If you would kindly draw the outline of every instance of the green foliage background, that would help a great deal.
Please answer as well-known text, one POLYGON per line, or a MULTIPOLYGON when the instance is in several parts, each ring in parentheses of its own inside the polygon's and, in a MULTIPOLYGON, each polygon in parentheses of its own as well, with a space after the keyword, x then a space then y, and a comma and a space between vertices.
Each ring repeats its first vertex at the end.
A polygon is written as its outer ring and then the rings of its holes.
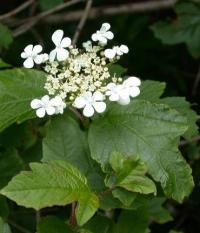
MULTIPOLYGON (((200 84, 196 85, 200 71, 200 1, 180 1, 172 8, 135 14, 131 13, 108 16, 98 16, 88 20, 81 33, 78 45, 85 41, 104 22, 109 22, 115 35, 113 44, 127 44, 130 50, 129 54, 122 58, 121 65, 109 67, 111 73, 135 75, 142 79, 141 95, 124 108, 114 104, 108 105, 108 111, 102 116, 96 116, 91 123, 87 121, 82 125, 75 115, 67 109, 64 115, 37 120, 29 105, 32 99, 45 94, 44 88, 45 74, 39 71, 22 69, 21 52, 27 44, 42 44, 47 52, 52 48, 50 37, 54 30, 60 28, 64 30, 66 35, 72 38, 77 26, 77 21, 62 22, 53 24, 43 20, 19 36, 15 33, 20 21, 61 5, 64 0, 38 0, 35 5, 21 12, 10 20, 0 20, 0 194, 0 233, 72 233, 176 233, 180 232, 191 233, 200 232, 200 150, 198 125, 200 100, 200 84), (71 202, 76 203, 76 225, 72 225, 71 202)), ((1 15, 19 6, 24 1, 10 0, 0 2, 0 11, 1 15)), ((101 6, 105 8, 111 5, 116 7, 121 4, 130 4, 130 1, 94 1, 92 7, 101 6)), ((62 13, 84 9, 84 3, 80 3, 62 11, 62 13)))

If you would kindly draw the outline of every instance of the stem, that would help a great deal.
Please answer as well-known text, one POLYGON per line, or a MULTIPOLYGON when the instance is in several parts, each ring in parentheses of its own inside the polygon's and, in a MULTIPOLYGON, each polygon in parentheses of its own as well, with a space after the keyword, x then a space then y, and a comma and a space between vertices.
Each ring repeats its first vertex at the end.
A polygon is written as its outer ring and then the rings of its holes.
POLYGON ((76 216, 75 212, 77 203, 75 202, 73 202, 71 206, 71 211, 70 220, 70 224, 73 228, 74 227, 77 225, 76 216))
POLYGON ((8 223, 16 229, 23 233, 32 233, 32 232, 25 228, 21 226, 9 219, 10 220, 7 220, 8 223))
POLYGON ((116 189, 116 186, 114 186, 104 191, 99 193, 99 197, 102 198, 110 193, 115 189, 116 189))

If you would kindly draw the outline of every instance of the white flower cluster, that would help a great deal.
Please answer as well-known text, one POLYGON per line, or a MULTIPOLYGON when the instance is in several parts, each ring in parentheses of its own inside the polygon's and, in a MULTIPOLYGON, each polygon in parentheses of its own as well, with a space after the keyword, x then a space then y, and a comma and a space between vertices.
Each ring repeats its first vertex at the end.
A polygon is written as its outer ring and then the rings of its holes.
POLYGON ((131 97, 137 97, 140 93, 140 89, 139 89, 141 82, 137 77, 129 77, 123 81, 123 77, 117 75, 111 76, 109 70, 109 66, 113 63, 117 62, 122 54, 126 54, 130 51, 126 45, 115 46, 111 49, 104 49, 109 40, 113 39, 114 35, 110 30, 110 24, 104 23, 99 30, 91 36, 92 41, 83 42, 83 48, 79 49, 71 45, 71 39, 67 37, 63 37, 65 33, 61 30, 57 30, 53 33, 52 38, 55 48, 51 51, 49 55, 45 53, 41 54, 42 50, 42 46, 38 45, 28 45, 21 54, 21 57, 25 59, 24 64, 25 68, 33 68, 34 63, 39 64, 45 63, 44 69, 47 74, 47 78, 44 88, 47 90, 48 94, 41 98, 32 100, 31 107, 36 110, 36 115, 41 118, 46 115, 51 115, 61 113, 61 115, 68 104, 78 109, 83 109, 83 115, 87 117, 92 117, 95 112, 102 113, 106 110, 106 97, 111 101, 115 101, 122 105, 129 104, 131 97), (91 42, 93 41, 98 43, 95 45, 91 42))

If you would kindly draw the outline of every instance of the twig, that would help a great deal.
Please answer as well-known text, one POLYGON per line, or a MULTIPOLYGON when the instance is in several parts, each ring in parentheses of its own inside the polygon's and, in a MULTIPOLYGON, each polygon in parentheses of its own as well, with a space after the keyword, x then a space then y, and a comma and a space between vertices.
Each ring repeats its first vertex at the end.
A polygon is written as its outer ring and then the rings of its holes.
MULTIPOLYGON (((153 11, 169 9, 174 7, 177 1, 178 0, 167 0, 157 1, 153 0, 151 1, 134 3, 124 4, 119 5, 107 6, 93 7, 90 11, 88 15, 89 20, 90 19, 96 19, 97 17, 104 16, 109 16, 122 14, 127 13, 134 13, 149 12, 153 11)), ((67 14, 63 13, 64 14, 59 14, 51 15, 43 20, 44 22, 52 24, 56 24, 62 22, 72 21, 79 20, 84 12, 82 10, 78 10, 76 11, 68 12, 67 14)))
POLYGON ((195 96, 197 92, 198 87, 200 82, 200 64, 198 70, 198 71, 196 76, 194 84, 192 90, 192 96, 195 96))
POLYGON ((2 15, 0 15, 0 20, 2 20, 13 16, 19 13, 25 9, 32 4, 35 0, 29 0, 27 1, 18 7, 11 11, 2 15))
POLYGON ((54 8, 43 12, 35 16, 31 17, 27 19, 25 19, 25 23, 23 24, 13 32, 13 36, 16 37, 26 32, 27 31, 36 24, 42 19, 54 13, 64 9, 65 8, 69 7, 80 2, 85 1, 83 0, 72 0, 67 2, 66 2, 57 6, 54 8))
POLYGON ((6 221, 12 226, 18 230, 23 233, 32 233, 32 232, 25 228, 21 226, 9 219, 9 220, 6 221))
POLYGON ((76 218, 75 209, 76 211, 76 202, 73 202, 71 206, 71 210, 70 221, 70 225, 73 227, 75 227, 77 223, 76 218))
POLYGON ((184 140, 180 141, 179 146, 184 146, 190 144, 191 142, 195 142, 200 141, 200 135, 194 137, 190 140, 184 140))
POLYGON ((74 46, 77 42, 83 28, 85 24, 90 10, 92 6, 92 0, 87 0, 86 6, 81 18, 76 30, 72 41, 72 43, 74 46))
POLYGON ((80 120, 83 125, 85 124, 85 120, 83 116, 81 116, 83 115, 79 113, 78 110, 77 110, 73 107, 69 107, 69 108, 80 120))

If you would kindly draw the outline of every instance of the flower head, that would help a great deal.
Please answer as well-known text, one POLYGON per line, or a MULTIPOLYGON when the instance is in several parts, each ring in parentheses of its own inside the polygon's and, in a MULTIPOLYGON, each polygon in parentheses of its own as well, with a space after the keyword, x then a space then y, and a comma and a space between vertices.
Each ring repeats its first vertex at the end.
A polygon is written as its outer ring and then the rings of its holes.
POLYGON ((56 47, 55 49, 51 51, 49 57, 50 61, 54 61, 57 58, 58 61, 62 61, 68 58, 69 54, 68 50, 64 49, 71 45, 71 39, 67 37, 63 38, 64 32, 61 30, 57 30, 53 33, 52 38, 52 40, 56 47))
POLYGON ((110 40, 114 38, 114 34, 110 31, 109 32, 110 26, 110 24, 108 23, 103 23, 100 29, 101 30, 97 30, 96 33, 92 34, 92 40, 95 41, 99 41, 100 44, 105 45, 107 44, 107 40, 110 40))
POLYGON ((106 104, 103 102, 104 98, 104 96, 99 92, 94 92, 94 94, 91 93, 93 92, 86 92, 81 96, 76 98, 74 104, 75 107, 80 109, 83 108, 83 115, 87 117, 89 117, 93 116, 95 111, 99 113, 100 113, 104 112, 106 108, 106 104))
POLYGON ((47 54, 39 54, 42 50, 42 46, 40 45, 33 46, 31 43, 30 45, 26 46, 24 50, 21 54, 21 57, 25 59, 24 64, 23 62, 24 67, 29 68, 33 68, 35 62, 37 64, 42 64, 40 63, 44 62, 44 58, 45 58, 47 54))

